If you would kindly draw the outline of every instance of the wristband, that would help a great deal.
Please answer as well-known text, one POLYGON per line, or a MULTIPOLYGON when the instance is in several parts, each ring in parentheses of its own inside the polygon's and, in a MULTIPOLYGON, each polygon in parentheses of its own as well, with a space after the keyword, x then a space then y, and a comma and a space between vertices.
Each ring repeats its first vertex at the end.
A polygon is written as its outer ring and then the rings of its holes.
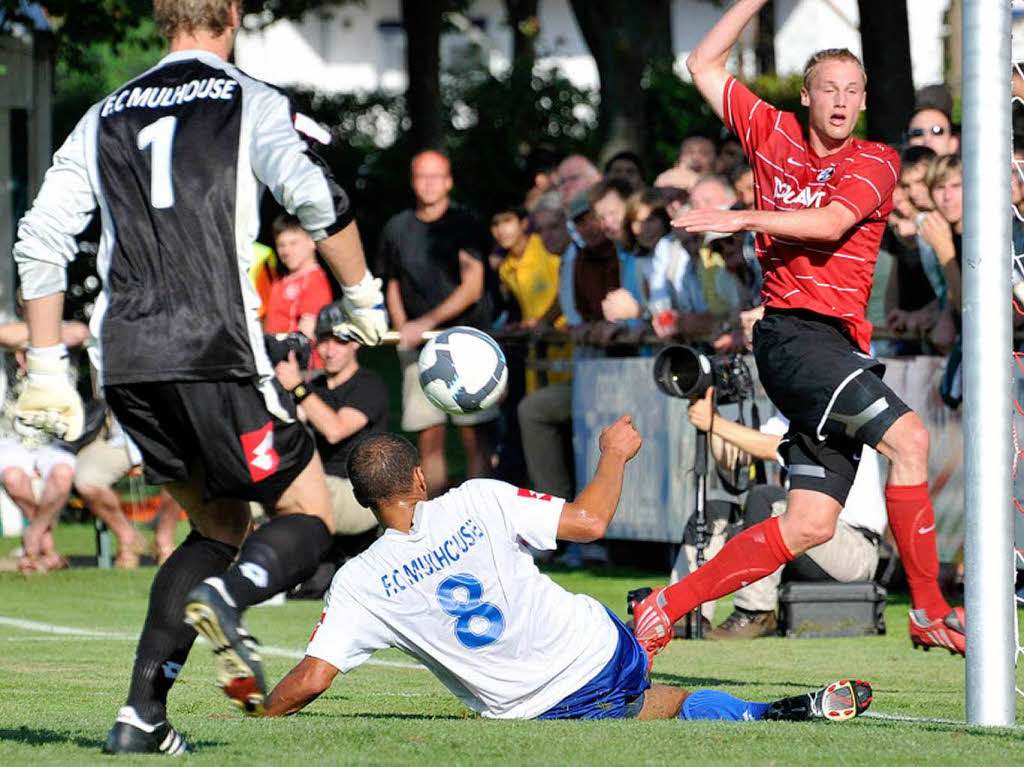
POLYGON ((312 393, 308 389, 305 384, 301 383, 290 391, 296 405, 300 403, 312 393))

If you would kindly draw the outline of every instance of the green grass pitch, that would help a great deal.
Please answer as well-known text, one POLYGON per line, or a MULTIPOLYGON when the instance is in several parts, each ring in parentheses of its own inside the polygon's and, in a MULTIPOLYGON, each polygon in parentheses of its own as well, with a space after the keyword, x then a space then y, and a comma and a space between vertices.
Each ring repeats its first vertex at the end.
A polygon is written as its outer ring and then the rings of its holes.
MULTIPOLYGON (((208 648, 197 645, 170 697, 170 719, 197 749, 184 760, 193 765, 266 765, 273 767, 296 764, 369 765, 699 765, 1010 765, 1021 761, 1024 729, 987 730, 939 721, 964 719, 964 661, 943 651, 913 652, 906 634, 906 604, 895 600, 887 608, 888 636, 857 639, 805 640, 770 639, 725 643, 674 642, 657 660, 652 681, 719 689, 750 699, 766 700, 802 691, 839 677, 854 676, 872 681, 875 691, 872 715, 844 724, 637 722, 502 722, 482 720, 471 714, 427 672, 397 651, 387 651, 343 678, 304 712, 284 720, 248 720, 235 714, 213 684, 213 665, 208 648)), ((142 623, 153 567, 130 573, 81 569, 28 578, 0 572, 0 765, 153 764, 165 756, 105 757, 98 750, 127 691, 136 635, 142 623), (79 634, 46 632, 44 624, 79 630, 79 634)), ((300 655, 321 608, 318 602, 291 602, 283 606, 250 610, 249 628, 270 649, 265 668, 270 679, 279 680, 300 655)), ((658 581, 650 575, 613 571, 552 573, 566 588, 591 594, 622 614, 626 589, 658 581)), ((60 537, 65 551, 89 553, 89 539, 78 525, 60 537)), ((0 557, 14 545, 1 542, 0 557)), ((720 619, 729 605, 719 604, 720 619)))

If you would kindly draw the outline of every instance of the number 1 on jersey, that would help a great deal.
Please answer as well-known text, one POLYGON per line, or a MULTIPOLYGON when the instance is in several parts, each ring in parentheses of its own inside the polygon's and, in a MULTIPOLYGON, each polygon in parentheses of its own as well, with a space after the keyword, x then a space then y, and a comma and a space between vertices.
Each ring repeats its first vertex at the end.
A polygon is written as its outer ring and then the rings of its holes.
POLYGON ((163 209, 172 207, 175 203, 172 175, 172 150, 177 118, 173 116, 166 116, 148 125, 140 130, 137 137, 137 147, 142 152, 152 145, 151 156, 151 203, 154 208, 163 209))

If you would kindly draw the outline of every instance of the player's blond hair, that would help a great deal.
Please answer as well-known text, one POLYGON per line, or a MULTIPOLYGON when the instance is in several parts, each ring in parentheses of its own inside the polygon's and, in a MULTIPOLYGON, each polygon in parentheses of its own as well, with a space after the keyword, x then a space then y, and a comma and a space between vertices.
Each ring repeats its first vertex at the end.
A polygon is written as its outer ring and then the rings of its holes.
POLYGON ((953 154, 940 156, 934 159, 929 166, 926 172, 924 181, 930 193, 937 186, 945 182, 955 175, 962 175, 962 162, 960 154, 953 154))
POLYGON ((809 90, 812 76, 819 65, 827 61, 841 61, 856 64, 862 73, 865 86, 867 81, 866 71, 860 58, 846 48, 831 48, 817 51, 809 57, 804 68, 803 77, 803 87, 809 90))
POLYGON ((239 0, 153 0, 153 12, 158 31, 168 42, 180 33, 190 34, 200 29, 208 31, 215 36, 220 36, 230 25, 232 20, 231 9, 239 0))

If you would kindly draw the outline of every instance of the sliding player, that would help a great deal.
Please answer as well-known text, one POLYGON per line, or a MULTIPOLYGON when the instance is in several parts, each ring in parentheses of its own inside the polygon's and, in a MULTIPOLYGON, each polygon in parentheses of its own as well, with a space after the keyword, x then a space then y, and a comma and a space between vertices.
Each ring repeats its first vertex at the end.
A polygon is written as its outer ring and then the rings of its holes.
POLYGON ((862 444, 874 447, 891 461, 886 492, 887 512, 911 590, 910 635, 914 646, 940 646, 963 655, 965 648, 963 608, 951 609, 939 588, 934 515, 927 488, 928 433, 922 421, 881 381, 884 366, 868 354, 872 327, 864 317, 879 245, 892 204, 891 195, 898 176, 898 156, 883 144, 853 139, 852 132, 865 103, 866 74, 860 61, 847 49, 819 50, 806 64, 801 100, 809 110, 809 133, 805 137, 796 118, 760 100, 726 71, 726 59, 743 28, 766 0, 738 0, 703 38, 687 61, 693 80, 711 107, 742 142, 755 174, 756 211, 690 210, 672 222, 690 232, 754 230, 757 250, 764 273, 764 318, 755 325, 754 349, 759 375, 769 397, 792 424, 780 448, 790 477, 787 513, 752 527, 730 541, 714 559, 677 583, 652 593, 635 611, 637 637, 652 656, 671 641, 671 625, 696 606, 764 577, 806 550, 830 539, 855 475, 862 444))
POLYGON ((767 704, 744 701, 714 690, 687 691, 666 685, 649 685, 647 655, 619 619, 592 598, 567 592, 538 571, 525 546, 553 550, 557 538, 583 542, 601 537, 616 511, 625 465, 638 451, 642 441, 626 415, 600 434, 601 457, 594 477, 573 503, 490 480, 473 480, 430 502, 417 450, 403 438, 388 434, 372 435, 357 445, 349 457, 348 470, 356 497, 373 511, 387 531, 367 550, 349 562, 335 575, 324 611, 303 659, 269 695, 267 713, 274 716, 297 712, 326 690, 338 673, 354 669, 378 649, 397 647, 422 661, 462 702, 485 717, 557 719, 631 718, 845 720, 862 713, 872 701, 867 683, 843 680, 809 693, 767 704))

